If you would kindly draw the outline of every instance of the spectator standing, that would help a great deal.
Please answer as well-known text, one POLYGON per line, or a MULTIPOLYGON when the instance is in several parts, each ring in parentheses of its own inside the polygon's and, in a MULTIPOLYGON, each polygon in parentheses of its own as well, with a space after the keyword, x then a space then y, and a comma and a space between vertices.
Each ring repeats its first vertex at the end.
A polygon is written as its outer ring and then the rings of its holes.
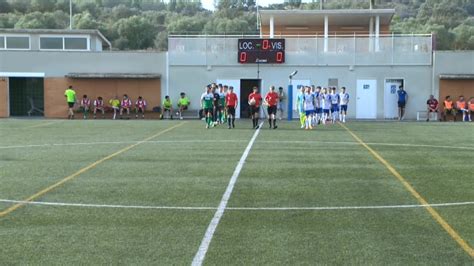
POLYGON ((408 95, 404 88, 402 84, 400 87, 399 85, 399 90, 397 91, 398 99, 398 108, 399 120, 402 121, 405 115, 405 109, 408 98, 408 95))

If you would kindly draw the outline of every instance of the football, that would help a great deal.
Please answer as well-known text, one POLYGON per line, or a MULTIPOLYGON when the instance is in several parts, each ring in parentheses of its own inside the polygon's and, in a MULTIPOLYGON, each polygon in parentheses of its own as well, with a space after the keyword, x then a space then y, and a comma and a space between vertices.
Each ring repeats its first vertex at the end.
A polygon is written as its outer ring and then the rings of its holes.
POLYGON ((249 100, 249 105, 253 105, 252 106, 256 104, 256 100, 253 98, 249 100))

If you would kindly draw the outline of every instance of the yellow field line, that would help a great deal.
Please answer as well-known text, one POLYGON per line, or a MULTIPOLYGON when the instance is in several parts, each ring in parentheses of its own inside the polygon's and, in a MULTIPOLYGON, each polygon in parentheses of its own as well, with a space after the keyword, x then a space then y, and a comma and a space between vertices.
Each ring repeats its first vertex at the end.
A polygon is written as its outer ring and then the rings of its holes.
POLYGON ((0 212, 0 218, 5 216, 12 212, 25 205, 25 203, 30 202, 42 196, 65 183, 93 168, 100 164, 117 156, 139 145, 159 136, 176 128, 182 126, 185 122, 180 123, 174 126, 161 131, 156 134, 149 137, 143 140, 128 146, 95 162, 66 177, 54 184, 38 192, 23 200, 23 202, 15 204, 5 210, 0 212))
POLYGON ((364 147, 378 160, 391 172, 418 201, 431 215, 442 227, 471 257, 474 258, 474 250, 448 223, 433 207, 429 206, 429 203, 415 190, 397 170, 380 155, 374 150, 369 146, 352 131, 347 127, 343 124, 339 123, 343 128, 351 134, 353 138, 357 141, 364 147))

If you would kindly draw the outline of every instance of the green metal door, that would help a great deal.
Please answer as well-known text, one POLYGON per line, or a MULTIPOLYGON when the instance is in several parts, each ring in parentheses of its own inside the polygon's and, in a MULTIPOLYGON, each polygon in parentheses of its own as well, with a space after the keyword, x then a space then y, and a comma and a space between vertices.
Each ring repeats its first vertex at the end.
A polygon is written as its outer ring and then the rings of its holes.
POLYGON ((13 77, 9 78, 9 82, 10 116, 44 116, 44 78, 33 78, 13 77))

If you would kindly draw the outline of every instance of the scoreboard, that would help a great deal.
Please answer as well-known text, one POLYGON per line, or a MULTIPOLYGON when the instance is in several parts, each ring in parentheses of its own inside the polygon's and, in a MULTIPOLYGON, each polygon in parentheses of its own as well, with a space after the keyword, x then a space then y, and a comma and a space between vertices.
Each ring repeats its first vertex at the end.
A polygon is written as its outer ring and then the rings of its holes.
POLYGON ((245 64, 265 63, 280 64, 285 62, 285 39, 238 39, 238 63, 245 64))

